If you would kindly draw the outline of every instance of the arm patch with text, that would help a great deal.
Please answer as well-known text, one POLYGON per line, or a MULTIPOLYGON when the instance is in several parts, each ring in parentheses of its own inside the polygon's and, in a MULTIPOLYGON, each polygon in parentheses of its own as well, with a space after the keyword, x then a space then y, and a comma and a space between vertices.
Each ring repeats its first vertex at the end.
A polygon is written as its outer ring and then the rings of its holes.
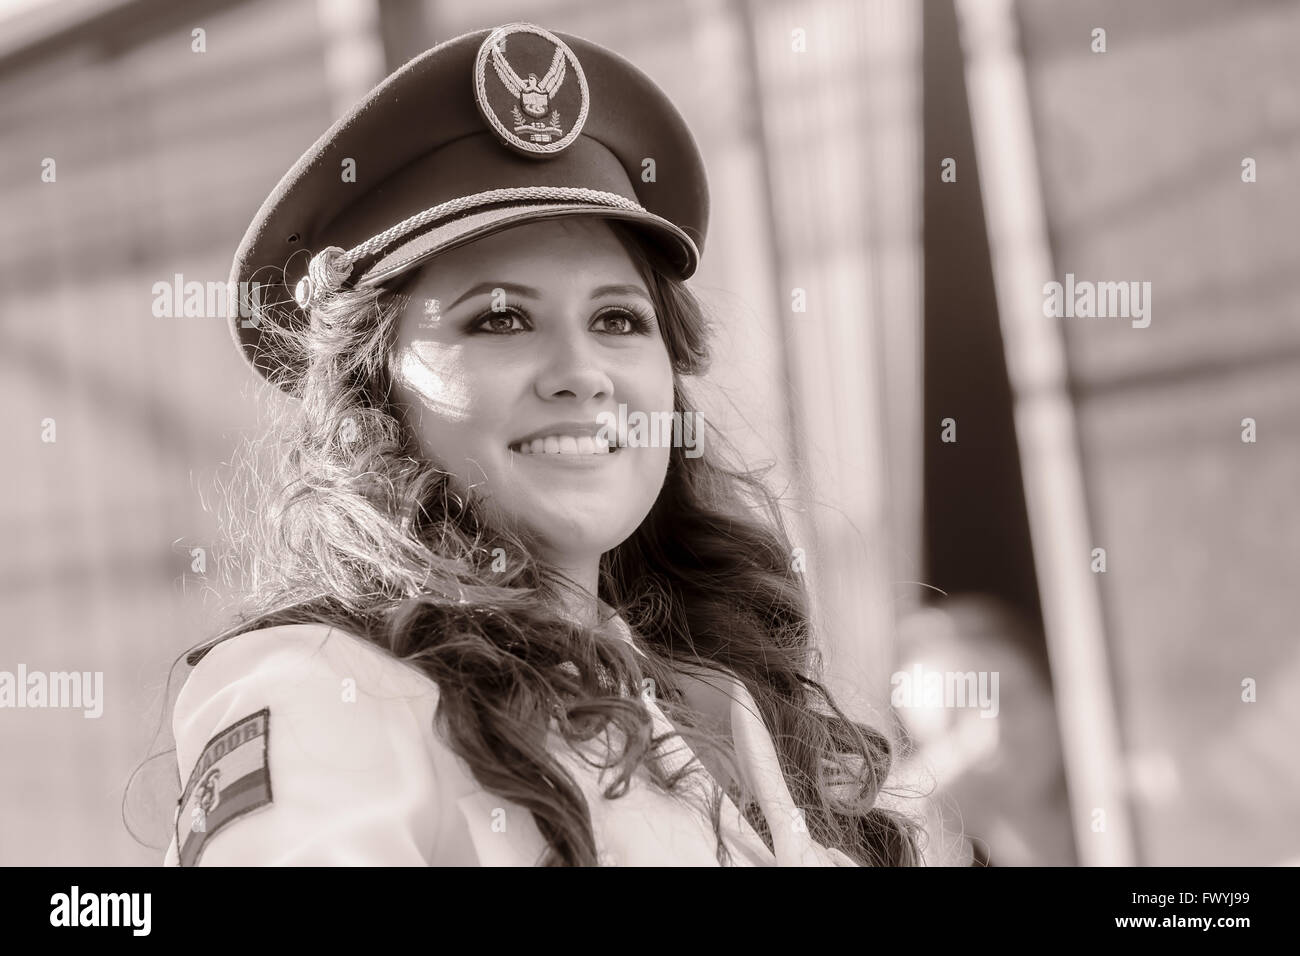
POLYGON ((196 865, 208 840, 225 825, 248 813, 272 802, 269 762, 269 708, 264 708, 218 733, 207 743, 195 765, 180 801, 175 825, 180 867, 196 865))

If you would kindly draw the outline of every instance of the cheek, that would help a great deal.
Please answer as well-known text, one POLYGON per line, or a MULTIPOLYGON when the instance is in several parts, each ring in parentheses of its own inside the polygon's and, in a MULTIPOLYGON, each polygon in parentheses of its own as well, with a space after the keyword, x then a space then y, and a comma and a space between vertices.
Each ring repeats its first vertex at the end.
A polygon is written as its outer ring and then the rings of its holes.
MULTIPOLYGON (((629 380, 618 401, 627 406, 629 412, 638 411, 649 413, 671 413, 674 409, 674 379, 666 350, 641 365, 636 376, 629 380)), ((669 463, 671 449, 660 440, 667 436, 657 435, 649 447, 637 449, 641 464, 636 477, 644 495, 657 496, 669 463)))
POLYGON ((668 412, 673 411, 674 393, 674 381, 670 361, 664 345, 660 343, 659 349, 640 363, 635 376, 628 381, 627 388, 621 401, 628 403, 629 408, 638 408, 645 411, 668 412))
POLYGON ((469 377, 460 352, 449 348, 425 348, 407 347, 400 352, 395 361, 395 380, 402 398, 423 411, 419 418, 449 423, 463 422, 468 418, 473 404, 469 377))
POLYGON ((404 350, 396 359, 396 392, 398 400, 409 406, 408 423, 415 433, 425 456, 446 470, 457 474, 464 471, 467 459, 481 457, 482 446, 497 434, 504 411, 499 407, 504 390, 500 380, 480 375, 460 348, 425 344, 404 350))

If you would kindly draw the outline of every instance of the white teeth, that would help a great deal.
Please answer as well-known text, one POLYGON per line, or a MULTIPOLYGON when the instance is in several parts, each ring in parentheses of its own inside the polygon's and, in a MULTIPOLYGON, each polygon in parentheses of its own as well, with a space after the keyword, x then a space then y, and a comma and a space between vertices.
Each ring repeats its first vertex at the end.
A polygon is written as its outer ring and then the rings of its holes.
POLYGON ((510 446, 511 451, 520 454, 584 455, 603 455, 612 454, 615 450, 605 437, 558 435, 540 438, 510 446))

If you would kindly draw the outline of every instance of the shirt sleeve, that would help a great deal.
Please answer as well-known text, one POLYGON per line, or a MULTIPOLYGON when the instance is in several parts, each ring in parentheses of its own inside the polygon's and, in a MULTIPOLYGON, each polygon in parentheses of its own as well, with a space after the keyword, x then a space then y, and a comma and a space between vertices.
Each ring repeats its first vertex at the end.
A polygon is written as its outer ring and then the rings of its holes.
POLYGON ((322 626, 293 624, 244 634, 218 645, 198 664, 177 700, 173 721, 183 790, 165 863, 173 865, 427 865, 435 858, 442 809, 434 718, 438 686, 410 666, 350 634, 322 626))

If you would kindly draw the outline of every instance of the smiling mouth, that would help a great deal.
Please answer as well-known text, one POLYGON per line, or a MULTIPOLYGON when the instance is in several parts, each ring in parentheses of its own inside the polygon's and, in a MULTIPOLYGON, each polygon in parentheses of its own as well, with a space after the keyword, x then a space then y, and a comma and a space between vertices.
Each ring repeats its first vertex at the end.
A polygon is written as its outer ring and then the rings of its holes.
POLYGON ((603 457, 618 453, 618 446, 609 444, 604 438, 588 436, 555 435, 512 444, 509 447, 512 452, 523 455, 539 455, 585 457, 603 457))

